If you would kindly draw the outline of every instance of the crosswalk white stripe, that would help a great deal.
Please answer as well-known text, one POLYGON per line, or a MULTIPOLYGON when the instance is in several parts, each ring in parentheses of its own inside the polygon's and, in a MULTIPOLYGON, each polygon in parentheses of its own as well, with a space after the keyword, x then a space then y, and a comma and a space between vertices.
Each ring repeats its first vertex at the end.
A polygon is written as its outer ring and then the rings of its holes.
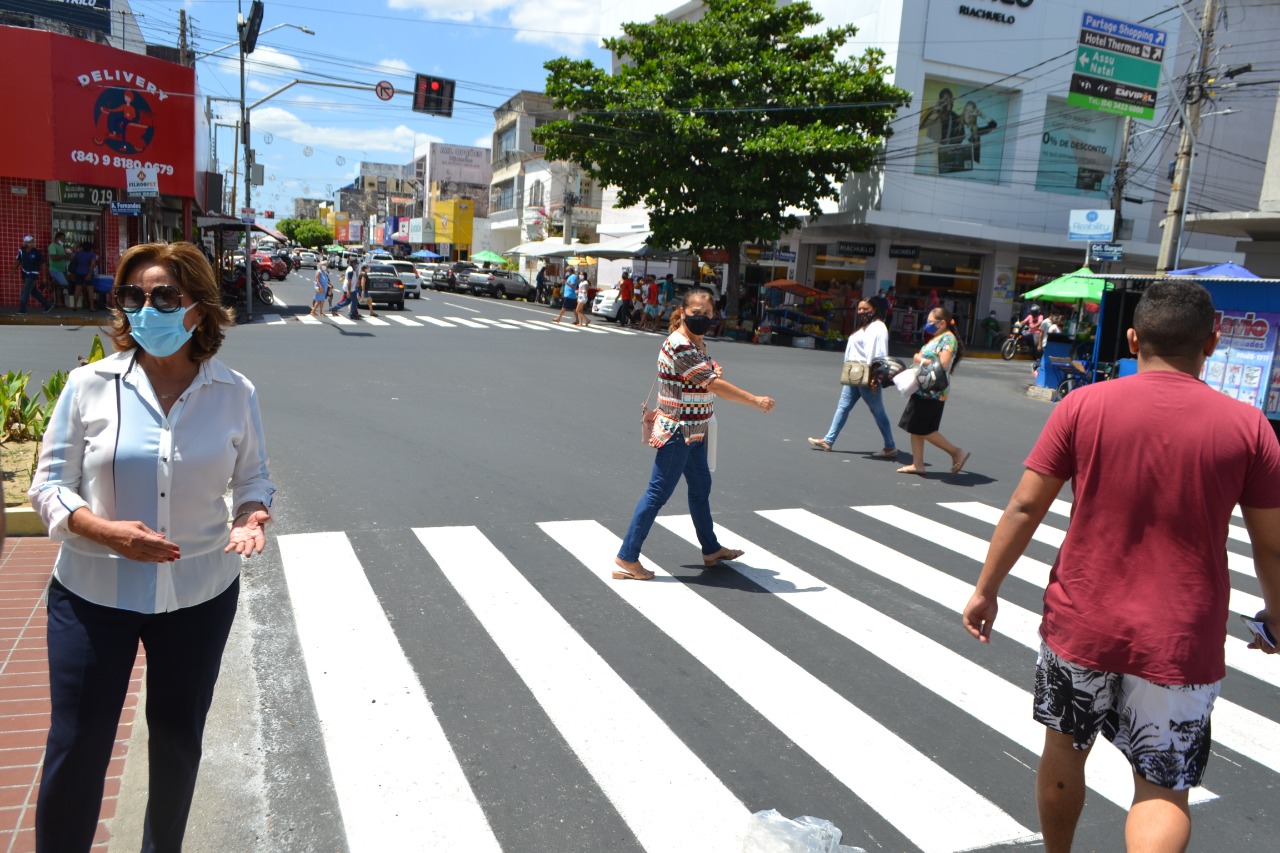
POLYGON ((569 333, 577 333, 581 330, 571 324, 558 324, 553 322, 538 320, 521 320, 520 323, 529 327, 545 330, 549 329, 569 333))
MULTIPOLYGON (((973 586, 871 539, 803 509, 784 509, 757 512, 763 517, 879 576, 956 613, 958 631, 959 615, 970 598, 973 586)), ((1007 601, 1001 601, 999 616, 992 630, 1038 653, 1040 646, 1039 627, 1041 616, 1007 601)), ((1217 795, 1202 787, 1190 791, 1190 802, 1195 803, 1215 799, 1217 795)))
POLYGON ((1233 518, 1234 517, 1243 519, 1243 514, 1241 508, 1237 505, 1232 511, 1233 518))
POLYGON ((418 328, 422 328, 421 324, 412 319, 405 317, 390 315, 388 319, 402 325, 418 328))
POLYGON ((452 322, 469 328, 482 329, 488 328, 487 326, 469 319, 462 318, 454 316, 449 316, 445 318, 452 322))
POLYGON ((577 332, 582 332, 592 334, 608 334, 597 329, 581 326, 576 326, 572 324, 557 324, 552 321, 536 320, 531 321, 551 328, 562 328, 566 330, 577 332))
POLYGON ((379 326, 388 326, 391 324, 379 317, 366 314, 360 316, 360 319, 364 322, 370 325, 379 326))
POLYGON ((497 328, 509 330, 513 330, 517 327, 506 324, 494 319, 478 317, 475 321, 497 328))
POLYGON ((602 320, 592 322, 592 327, 604 332, 629 336, 633 336, 639 333, 620 328, 610 324, 602 320))
POLYGON ((419 320, 440 327, 451 328, 455 328, 455 324, 433 317, 425 315, 418 317, 419 320))
MULTIPOLYGON (((1280 725, 1221 697, 1214 705, 1214 741, 1244 754, 1275 771, 1280 773, 1280 725)), ((867 506, 854 509, 980 562, 985 560, 987 544, 984 540, 945 526, 912 512, 891 506, 867 506)), ((1272 658, 1257 651, 1248 649, 1244 638, 1228 633, 1225 648, 1225 658, 1227 666, 1280 687, 1280 667, 1273 666, 1272 658)), ((1046 585, 1050 566, 1023 556, 1010 573, 1042 590, 1046 585)), ((1260 598, 1231 589, 1230 606, 1237 612, 1252 613, 1263 608, 1260 598)))
MULTIPOLYGON (((1033 755, 1039 755, 1044 741, 1044 728, 1027 713, 1033 702, 1030 694, 974 662, 839 590, 744 538, 716 525, 717 538, 727 547, 745 549, 746 555, 726 565, 824 626, 870 652, 912 680, 1019 745, 1033 755), (806 594, 789 594, 802 589, 806 594)), ((1096 750, 1095 760, 1086 765, 1087 785, 1123 809, 1131 805, 1134 789, 1131 767, 1118 750, 1096 750)), ((658 517, 657 522, 691 544, 698 544, 690 516, 658 517)))
POLYGON ((513 319, 505 319, 505 322, 512 324, 524 329, 540 331, 546 331, 547 329, 529 321, 513 319))
POLYGON ((317 325, 322 324, 322 321, 314 316, 307 314, 303 315, 295 315, 300 323, 311 325, 317 325))
POLYGON ((356 325, 357 322, 344 315, 332 315, 327 319, 332 323, 339 325, 344 325, 351 326, 356 325))
MULTIPOLYGON (((1252 577, 1256 577, 1254 562, 1250 557, 1230 551, 1227 551, 1227 563, 1229 570, 1252 577)), ((1050 508, 1050 512, 1056 515, 1069 517, 1072 505, 1066 501, 1055 500, 1050 508)), ((1242 516, 1241 510, 1237 506, 1233 511, 1233 515, 1242 516)))
POLYGON ((501 850, 412 668, 396 638, 347 538, 339 532, 278 536, 284 574, 350 850, 357 852, 413 849, 497 851, 501 850))
POLYGON ((693 656, 926 853, 961 850, 1029 839, 1033 833, 889 730, 718 609, 647 560, 641 561, 660 577, 648 583, 612 582, 609 575, 621 540, 595 521, 540 522, 539 526, 619 596, 686 649, 693 656))
POLYGON ((654 851, 718 851, 740 853, 749 811, 499 551, 474 527, 414 528, 416 535, 538 701, 540 706, 645 848, 654 851), (607 721, 626 721, 621 725, 606 725, 607 721))

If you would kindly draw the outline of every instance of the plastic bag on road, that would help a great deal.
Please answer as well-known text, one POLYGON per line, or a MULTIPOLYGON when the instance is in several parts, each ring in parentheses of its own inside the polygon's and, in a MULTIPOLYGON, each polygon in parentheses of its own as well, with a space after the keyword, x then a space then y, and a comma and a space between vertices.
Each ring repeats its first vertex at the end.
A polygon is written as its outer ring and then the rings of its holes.
POLYGON ((866 853, 860 848, 845 847, 839 844, 842 832, 830 821, 810 816, 802 816, 792 820, 782 816, 777 810, 771 809, 755 813, 749 818, 748 829, 744 837, 743 853, 866 853))

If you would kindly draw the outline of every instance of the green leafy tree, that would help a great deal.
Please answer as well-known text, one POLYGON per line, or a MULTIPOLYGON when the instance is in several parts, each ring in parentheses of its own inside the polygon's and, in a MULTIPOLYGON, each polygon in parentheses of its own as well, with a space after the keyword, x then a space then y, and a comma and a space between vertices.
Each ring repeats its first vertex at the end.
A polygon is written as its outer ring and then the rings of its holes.
MULTIPOLYGON (((741 243, 775 239, 800 224, 795 209, 819 214, 819 200, 835 198, 849 174, 869 170, 891 132, 888 125, 910 94, 888 83, 883 50, 867 49, 859 58, 839 59, 840 48, 858 31, 852 26, 816 29, 823 19, 806 1, 779 6, 772 0, 705 0, 705 16, 696 21, 657 20, 623 25, 624 36, 603 41, 622 65, 614 76, 587 60, 559 58, 546 63, 548 96, 572 118, 548 123, 534 131, 535 140, 546 147, 547 158, 574 162, 602 183, 617 187, 619 204, 648 206, 653 246, 672 247, 688 241, 694 248, 727 248, 731 283, 737 282, 741 243)), ((736 314, 738 287, 728 287, 729 311, 736 314)))
POLYGON ((293 235, 289 235, 291 240, 309 248, 317 248, 328 245, 334 242, 335 236, 333 232, 326 228, 317 220, 301 220, 293 235))
POLYGON ((305 222, 310 220, 302 220, 291 218, 277 220, 275 228, 286 236, 292 242, 300 242, 296 236, 297 229, 305 222))

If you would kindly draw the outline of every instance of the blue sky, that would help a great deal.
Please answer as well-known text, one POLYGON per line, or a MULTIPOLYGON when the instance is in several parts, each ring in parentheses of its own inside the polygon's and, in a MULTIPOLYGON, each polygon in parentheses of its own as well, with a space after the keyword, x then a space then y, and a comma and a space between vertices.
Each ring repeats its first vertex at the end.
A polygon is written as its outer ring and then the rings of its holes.
MULTIPOLYGON (((360 161, 406 163, 430 141, 489 146, 494 108, 521 89, 543 90, 545 81, 544 61, 566 55, 608 65, 608 55, 598 47, 600 0, 539 0, 535 3, 506 0, 312 0, 298 3, 267 0, 262 30, 286 23, 311 28, 313 36, 288 26, 263 35, 247 66, 247 99, 250 103, 296 78, 367 84, 389 80, 399 93, 386 103, 369 91, 297 85, 253 110, 251 143, 267 173, 266 186, 254 188, 253 206, 259 211, 274 207, 279 218, 291 215, 294 197, 332 197, 333 190, 352 181, 360 161), (454 118, 447 119, 413 113, 409 96, 415 72, 456 79, 454 118)), ((177 44, 179 9, 185 7, 197 55, 236 40, 237 0, 131 0, 148 43, 177 44)), ((239 97, 238 52, 232 48, 196 63, 202 95, 239 97)), ((218 129, 218 157, 224 170, 231 165, 233 130, 218 129)), ((213 113, 232 123, 239 109, 236 104, 213 102, 213 113)))

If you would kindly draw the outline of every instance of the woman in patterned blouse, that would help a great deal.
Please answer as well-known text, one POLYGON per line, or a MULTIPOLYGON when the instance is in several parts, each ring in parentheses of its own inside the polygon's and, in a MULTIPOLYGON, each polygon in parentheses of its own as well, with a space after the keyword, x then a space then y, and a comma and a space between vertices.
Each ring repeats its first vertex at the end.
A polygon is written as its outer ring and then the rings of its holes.
POLYGON ((615 562, 618 567, 611 576, 616 579, 650 580, 655 576, 639 562, 641 548, 660 509, 665 505, 682 476, 687 480, 689 507, 705 566, 711 568, 723 560, 738 558, 743 552, 722 547, 715 536, 709 502, 711 475, 708 464, 706 438, 716 396, 770 412, 776 404, 772 398, 749 394, 722 379, 719 365, 706 354, 703 338, 711 323, 714 312, 712 294, 705 289, 690 290, 670 319, 670 334, 661 347, 658 360, 658 411, 648 441, 657 451, 649 485, 640 500, 615 562))

